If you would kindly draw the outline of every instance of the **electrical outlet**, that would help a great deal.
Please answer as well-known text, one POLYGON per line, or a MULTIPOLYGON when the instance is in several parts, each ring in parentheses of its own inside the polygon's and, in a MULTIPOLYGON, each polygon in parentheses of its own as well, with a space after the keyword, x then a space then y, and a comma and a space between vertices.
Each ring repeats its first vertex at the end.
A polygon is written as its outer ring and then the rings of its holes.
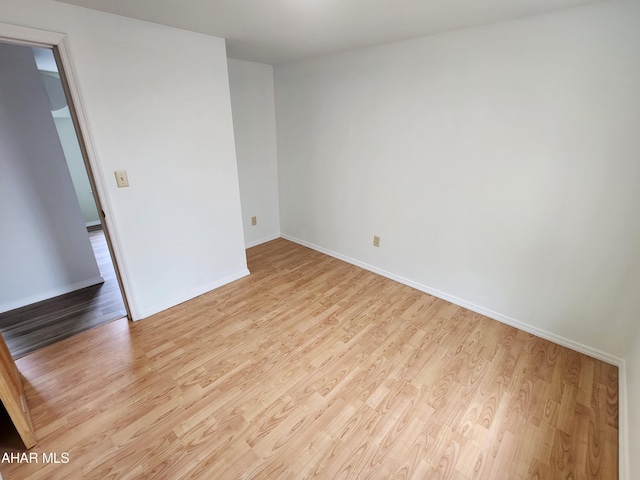
POLYGON ((257 216, 252 216, 251 219, 251 224, 252 226, 256 226, 257 224, 257 216))
POLYGON ((380 247, 380 237, 378 236, 374 236, 373 239, 373 246, 376 247, 380 247))

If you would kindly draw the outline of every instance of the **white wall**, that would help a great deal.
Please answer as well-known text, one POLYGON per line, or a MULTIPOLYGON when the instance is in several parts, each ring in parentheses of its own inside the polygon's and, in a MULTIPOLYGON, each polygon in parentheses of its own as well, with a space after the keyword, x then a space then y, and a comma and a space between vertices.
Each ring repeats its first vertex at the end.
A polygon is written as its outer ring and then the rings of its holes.
POLYGON ((30 48, 0 43, 0 223, 2 230, 0 237, 0 312, 6 311, 102 282, 99 270, 96 262, 50 111, 47 97, 30 48))
POLYGON ((83 217, 86 226, 94 226, 101 224, 85 165, 83 157, 68 106, 65 92, 58 71, 52 49, 34 48, 33 51, 37 67, 40 72, 51 108, 56 128, 83 217))
POLYGON ((279 237, 280 231, 278 192, 275 104, 274 106, 273 66, 253 62, 228 59, 231 98, 243 218, 244 236, 247 248, 279 237), (257 225, 251 226, 251 216, 257 216, 257 225))
POLYGON ((100 221, 88 176, 76 134, 72 119, 69 117, 55 117, 54 121, 70 174, 83 217, 86 226, 100 225, 100 221))
POLYGON ((94 164, 109 226, 116 245, 116 254, 124 275, 125 288, 134 319, 141 319, 248 273, 246 267, 224 40, 46 0, 0 0, 0 22, 9 23, 66 34, 95 149, 94 164), (127 169, 131 187, 123 189, 116 188, 113 170, 127 169))
POLYGON ((622 358, 627 350, 627 332, 634 319, 618 310, 628 301, 628 310, 640 312, 638 261, 632 258, 640 243, 640 164, 637 138, 640 125, 640 12, 636 4, 607 3, 563 12, 279 66, 275 68, 282 232, 535 327, 622 358), (381 248, 371 247, 374 233, 382 236, 381 248))
MULTIPOLYGON (((282 235, 373 269, 486 314, 614 362, 629 355, 640 312, 640 187, 640 5, 636 2, 607 2, 578 9, 276 66, 275 79, 282 235), (381 235, 381 248, 372 247, 372 235, 381 235)), ((629 368, 629 406, 640 405, 638 353, 629 368)), ((629 451, 640 451, 636 433, 629 451)), ((636 413, 632 427, 640 428, 636 413)), ((633 479, 640 476, 638 462, 633 479)))

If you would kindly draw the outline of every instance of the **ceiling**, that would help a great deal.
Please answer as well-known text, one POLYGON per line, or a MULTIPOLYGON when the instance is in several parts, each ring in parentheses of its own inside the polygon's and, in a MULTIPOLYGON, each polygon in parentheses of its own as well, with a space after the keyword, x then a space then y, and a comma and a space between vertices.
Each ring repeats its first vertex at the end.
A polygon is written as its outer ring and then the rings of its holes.
POLYGON ((226 38, 228 55, 233 58, 275 64, 361 47, 391 42, 545 13, 592 3, 598 0, 119 0, 57 0, 67 3, 166 25, 226 38))

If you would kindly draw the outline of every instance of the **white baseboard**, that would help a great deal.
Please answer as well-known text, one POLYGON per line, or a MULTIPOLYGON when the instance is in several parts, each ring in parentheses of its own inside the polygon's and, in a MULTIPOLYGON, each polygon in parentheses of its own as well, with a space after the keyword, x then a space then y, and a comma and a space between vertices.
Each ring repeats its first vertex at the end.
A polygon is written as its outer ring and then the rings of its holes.
POLYGON ((627 389, 627 379, 626 362, 622 359, 622 363, 618 365, 619 371, 619 389, 618 394, 619 412, 618 425, 619 433, 618 437, 619 447, 619 479, 624 480, 631 480, 629 448, 628 412, 627 389))
POLYGON ((85 222, 85 226, 88 227, 92 227, 97 225, 101 225, 101 221, 99 220, 95 220, 97 221, 93 221, 85 222))
POLYGON ((10 301, 0 304, 0 313, 2 313, 46 300, 62 295, 73 292, 80 289, 104 283, 104 280, 100 275, 83 281, 68 285, 63 286, 33 295, 10 301))
POLYGON ((597 349, 515 319, 470 302, 387 271, 292 236, 285 234, 281 234, 282 238, 304 246, 380 275, 423 292, 429 294, 490 318, 563 346, 618 367, 619 371, 619 477, 622 480, 630 480, 628 443, 626 371, 625 360, 597 349))
POLYGON ((249 270, 246 268, 236 273, 209 284, 182 296, 174 298, 173 300, 162 303, 150 308, 142 310, 139 317, 132 318, 133 321, 141 320, 150 316, 168 309, 182 303, 209 292, 234 281, 244 277, 250 274, 249 270))
POLYGON ((245 244, 245 249, 248 249, 256 246, 282 237, 281 236, 278 232, 278 234, 271 235, 269 236, 263 237, 259 239, 245 244))

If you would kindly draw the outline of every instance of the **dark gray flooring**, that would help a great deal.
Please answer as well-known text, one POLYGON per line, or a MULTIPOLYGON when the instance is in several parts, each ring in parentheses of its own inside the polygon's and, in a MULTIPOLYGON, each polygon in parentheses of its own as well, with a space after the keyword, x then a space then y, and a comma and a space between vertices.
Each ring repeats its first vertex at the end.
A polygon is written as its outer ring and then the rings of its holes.
POLYGON ((97 230, 89 233, 92 245, 101 274, 105 281, 103 284, 85 288, 77 291, 0 314, 0 331, 14 358, 18 358, 38 349, 81 332, 126 316, 126 312, 109 253, 103 231, 97 230))

